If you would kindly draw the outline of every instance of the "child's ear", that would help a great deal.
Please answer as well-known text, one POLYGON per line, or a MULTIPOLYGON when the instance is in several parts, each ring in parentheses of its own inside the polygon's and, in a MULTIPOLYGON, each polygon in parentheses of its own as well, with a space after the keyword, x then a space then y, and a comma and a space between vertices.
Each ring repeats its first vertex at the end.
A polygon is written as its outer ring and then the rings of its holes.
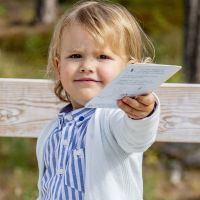
POLYGON ((54 60, 54 65, 56 74, 56 78, 59 79, 60 79, 60 63, 58 58, 56 56, 54 60))

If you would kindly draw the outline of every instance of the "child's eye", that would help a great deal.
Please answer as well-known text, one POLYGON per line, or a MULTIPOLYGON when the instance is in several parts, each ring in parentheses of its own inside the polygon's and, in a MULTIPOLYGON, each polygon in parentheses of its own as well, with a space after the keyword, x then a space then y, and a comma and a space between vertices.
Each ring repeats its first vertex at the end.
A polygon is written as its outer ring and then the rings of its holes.
POLYGON ((73 58, 76 59, 81 58, 81 55, 79 54, 73 54, 69 56, 69 58, 73 58))
POLYGON ((103 54, 98 57, 101 59, 110 59, 110 57, 106 55, 103 54))

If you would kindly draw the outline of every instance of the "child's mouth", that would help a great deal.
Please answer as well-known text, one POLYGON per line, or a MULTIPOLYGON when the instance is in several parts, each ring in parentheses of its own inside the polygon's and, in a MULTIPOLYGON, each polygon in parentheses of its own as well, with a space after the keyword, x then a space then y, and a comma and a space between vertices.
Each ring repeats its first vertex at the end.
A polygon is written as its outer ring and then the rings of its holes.
POLYGON ((98 82, 96 83, 101 82, 101 81, 95 79, 89 78, 79 78, 81 79, 76 79, 75 82, 83 82, 84 84, 84 82, 88 83, 93 82, 98 82))

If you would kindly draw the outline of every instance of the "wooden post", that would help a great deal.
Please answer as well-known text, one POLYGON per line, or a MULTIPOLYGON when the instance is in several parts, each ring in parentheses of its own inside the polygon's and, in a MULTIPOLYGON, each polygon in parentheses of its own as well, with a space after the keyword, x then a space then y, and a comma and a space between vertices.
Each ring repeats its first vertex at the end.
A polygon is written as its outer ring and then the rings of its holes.
POLYGON ((35 15, 32 24, 42 23, 46 24, 50 24, 54 22, 56 18, 57 14, 57 6, 58 0, 36 0, 35 15))
POLYGON ((189 82, 196 83, 200 83, 200 1, 198 0, 185 0, 185 28, 184 33, 185 31, 184 44, 185 42, 184 49, 184 64, 186 67, 187 72, 188 76, 187 78, 189 82))

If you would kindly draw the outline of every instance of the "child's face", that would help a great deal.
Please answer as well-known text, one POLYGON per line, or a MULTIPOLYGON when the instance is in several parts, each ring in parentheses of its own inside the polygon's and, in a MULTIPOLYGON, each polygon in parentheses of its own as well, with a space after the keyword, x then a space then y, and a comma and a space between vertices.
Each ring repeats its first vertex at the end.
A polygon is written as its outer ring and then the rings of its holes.
POLYGON ((102 49, 98 48, 98 46, 95 42, 91 35, 81 26, 76 24, 71 26, 70 28, 65 28, 63 31, 61 43, 60 58, 57 62, 59 78, 65 90, 70 96, 70 100, 74 109, 82 107, 90 100, 95 96, 114 78, 121 72, 128 62, 122 57, 113 53, 109 45, 102 49))

